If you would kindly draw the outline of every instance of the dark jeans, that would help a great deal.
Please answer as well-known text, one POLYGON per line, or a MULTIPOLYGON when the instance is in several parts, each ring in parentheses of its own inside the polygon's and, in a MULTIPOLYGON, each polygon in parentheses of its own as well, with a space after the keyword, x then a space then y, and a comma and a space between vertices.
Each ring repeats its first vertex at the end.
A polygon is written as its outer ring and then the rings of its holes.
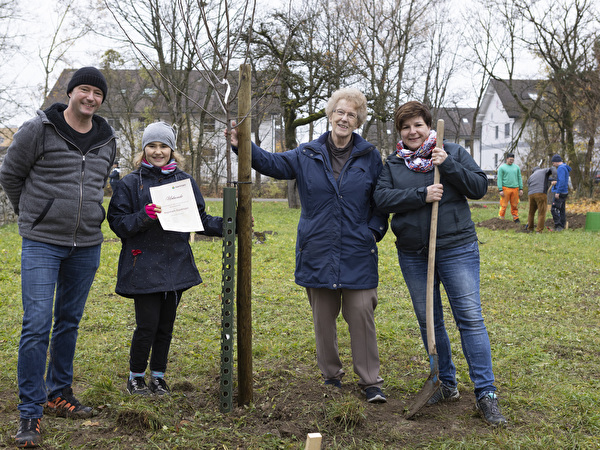
POLYGON ((559 198, 554 197, 551 209, 551 213, 553 217, 555 228, 560 227, 564 229, 566 225, 566 201, 568 194, 559 194, 559 198))
POLYGON ((83 314, 88 294, 100 262, 101 244, 90 247, 65 247, 30 240, 23 237, 21 261, 22 302, 24 310, 18 356, 18 378, 20 403, 18 407, 21 418, 28 419, 43 417, 43 405, 48 399, 53 399, 66 387, 70 387, 73 380, 73 363, 80 321, 83 314))
POLYGON ((183 291, 176 292, 164 292, 141 295, 134 297, 136 319, 136 327, 132 339, 130 353, 130 372, 143 373, 146 369, 151 350, 150 371, 166 372, 167 362, 177 308, 183 291))
MULTIPOLYGON (((456 370, 453 362, 450 341, 445 326, 440 288, 441 283, 444 288, 460 335, 463 352, 468 364, 470 377, 474 384, 476 398, 480 400, 486 393, 496 391, 494 374, 492 368, 491 347, 489 338, 482 314, 480 295, 480 255, 477 241, 469 244, 449 249, 438 249, 436 253, 434 285, 434 318, 436 346, 439 359, 439 379, 449 387, 456 387, 456 370)), ((427 251, 421 254, 398 251, 400 266, 413 303, 414 310, 417 317, 424 345, 427 350, 426 315, 426 300, 428 256, 427 251)))

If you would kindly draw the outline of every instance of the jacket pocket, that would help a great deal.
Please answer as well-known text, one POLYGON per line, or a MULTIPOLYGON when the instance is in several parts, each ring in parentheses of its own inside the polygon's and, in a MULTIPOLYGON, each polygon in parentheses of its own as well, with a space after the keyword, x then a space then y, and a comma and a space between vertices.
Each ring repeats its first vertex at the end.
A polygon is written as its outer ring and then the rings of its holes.
POLYGON ((54 199, 50 199, 46 204, 41 212, 35 220, 33 221, 31 229, 34 229, 38 224, 42 222, 48 213, 54 202, 54 199))

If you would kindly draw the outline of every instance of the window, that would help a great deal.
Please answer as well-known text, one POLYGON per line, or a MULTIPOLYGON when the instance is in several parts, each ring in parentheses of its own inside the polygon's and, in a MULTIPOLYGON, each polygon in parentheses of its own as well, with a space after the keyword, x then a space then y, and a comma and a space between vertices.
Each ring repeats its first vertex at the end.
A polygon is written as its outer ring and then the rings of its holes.
POLYGON ((112 118, 106 118, 108 124, 116 130, 120 130, 120 123, 119 121, 112 118))
POLYGON ((202 156, 207 159, 212 160, 217 156, 217 153, 215 148, 211 146, 204 146, 202 149, 202 156))
POLYGON ((505 126, 505 136, 507 139, 510 135, 510 123, 506 123, 505 126))
POLYGON ((214 132, 215 130, 215 121, 213 120, 208 120, 208 119, 204 121, 203 126, 205 132, 214 132))
POLYGON ((498 139, 499 137, 499 126, 496 126, 495 129, 495 139, 498 139))

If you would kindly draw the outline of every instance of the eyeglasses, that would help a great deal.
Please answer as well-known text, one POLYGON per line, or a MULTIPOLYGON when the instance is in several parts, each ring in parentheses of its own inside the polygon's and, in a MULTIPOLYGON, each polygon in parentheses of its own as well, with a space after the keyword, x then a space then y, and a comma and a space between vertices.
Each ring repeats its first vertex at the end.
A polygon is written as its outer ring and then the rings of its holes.
POLYGON ((347 112, 341 109, 337 109, 333 111, 340 117, 345 117, 343 116, 347 115, 348 119, 351 120, 357 119, 357 114, 352 112, 347 112))

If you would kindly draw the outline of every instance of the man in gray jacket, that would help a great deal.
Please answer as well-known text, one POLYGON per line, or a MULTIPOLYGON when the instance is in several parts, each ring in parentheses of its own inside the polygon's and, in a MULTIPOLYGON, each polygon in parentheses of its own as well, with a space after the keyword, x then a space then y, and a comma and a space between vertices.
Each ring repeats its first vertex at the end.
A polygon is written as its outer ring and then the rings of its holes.
POLYGON ((527 181, 528 189, 529 208, 528 223, 526 228, 529 232, 533 231, 534 225, 534 219, 536 211, 538 211, 538 218, 536 232, 540 234, 543 230, 546 217, 548 201, 547 200, 547 193, 550 186, 549 178, 552 170, 535 167, 527 181))
POLYGON ((34 447, 41 443, 40 424, 44 412, 71 418, 87 418, 92 416, 92 408, 82 405, 72 392, 73 363, 79 324, 92 283, 99 265, 102 240, 101 224, 105 217, 103 203, 103 189, 116 155, 116 139, 114 131, 106 121, 95 114, 106 98, 107 84, 102 72, 92 67, 84 67, 74 73, 67 87, 68 105, 56 103, 23 124, 15 135, 0 168, 0 181, 18 217, 19 232, 22 237, 21 267, 23 318, 18 358, 18 370, 20 425, 15 439, 17 447, 34 447), (46 368, 48 345, 49 360, 46 368), (49 345, 51 326, 52 337, 49 345))

